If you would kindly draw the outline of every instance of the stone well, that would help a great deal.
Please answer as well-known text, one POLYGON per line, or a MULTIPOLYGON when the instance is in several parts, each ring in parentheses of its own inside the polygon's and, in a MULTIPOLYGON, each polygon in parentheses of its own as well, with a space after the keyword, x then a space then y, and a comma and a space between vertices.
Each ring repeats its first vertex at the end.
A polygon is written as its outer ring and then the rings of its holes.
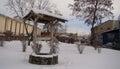
POLYGON ((41 65, 51 65, 58 64, 58 55, 56 54, 52 54, 52 55, 45 53, 40 53, 36 55, 35 53, 34 53, 30 55, 29 58, 29 63, 41 65))

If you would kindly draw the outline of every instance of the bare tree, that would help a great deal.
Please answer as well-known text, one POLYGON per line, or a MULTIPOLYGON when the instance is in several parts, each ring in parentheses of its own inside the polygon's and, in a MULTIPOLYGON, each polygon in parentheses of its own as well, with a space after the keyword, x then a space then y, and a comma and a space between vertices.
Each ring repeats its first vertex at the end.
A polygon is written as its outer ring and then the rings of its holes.
POLYGON ((42 9, 46 10, 50 9, 50 4, 49 0, 36 0, 38 1, 37 6, 38 9, 42 9))
MULTIPOLYGON (((36 9, 48 11, 48 12, 57 14, 61 15, 58 10, 57 10, 55 5, 50 3, 50 1, 48 0, 8 0, 7 5, 11 11, 12 11, 22 20, 23 20, 25 27, 27 35, 31 38, 29 41, 30 43, 30 41, 33 37, 34 31, 34 26, 32 31, 29 35, 26 25, 26 24, 24 20, 22 18, 26 13, 27 12, 31 10, 32 8, 36 8, 36 9)), ((23 45, 23 49, 27 47, 24 47, 24 44, 22 41, 23 45)), ((32 20, 31 20, 31 21, 35 22, 32 20)))
POLYGON ((19 17, 25 16, 23 15, 27 12, 25 11, 28 10, 27 5, 27 0, 8 0, 7 5, 12 12, 13 10, 14 14, 15 14, 19 17))
MULTIPOLYGON (((24 23, 24 24, 26 31, 27 35, 31 38, 28 43, 30 44, 30 40, 32 39, 34 30, 34 26, 32 32, 30 33, 28 33, 27 27, 25 22, 22 18, 23 16, 33 8, 36 8, 42 10, 50 11, 52 6, 52 4, 50 4, 49 0, 8 0, 7 5, 10 10, 14 12, 14 14, 16 14, 24 23)), ((26 49, 24 41, 22 41, 23 48, 24 50, 22 51, 25 51, 25 47, 26 49)), ((32 21, 32 20, 31 19, 31 21, 32 21)))
POLYGON ((74 3, 69 5, 72 11, 72 14, 76 16, 78 19, 83 20, 84 20, 84 21, 86 24, 91 26, 91 43, 93 46, 94 34, 93 29, 95 25, 100 24, 103 18, 111 16, 113 16, 113 13, 111 12, 112 8, 113 10, 112 3, 113 5, 112 0, 74 0, 74 3))
MULTIPOLYGON (((28 0, 30 1, 26 0, 8 0, 7 5, 12 12, 13 10, 14 15, 15 13, 17 17, 18 16, 21 21, 22 19, 22 18, 29 10, 31 8, 34 6, 33 0, 28 0), (30 8, 27 7, 30 5, 30 8)), ((22 43, 23 48, 23 52, 27 51, 26 50, 26 41, 21 41, 22 43)), ((28 32, 25 21, 24 23, 24 27, 25 25, 26 32, 29 37, 30 34, 28 32)), ((23 37, 23 34, 22 35, 23 37)))
MULTIPOLYGON (((58 10, 58 8, 57 10, 55 4, 52 4, 48 1, 50 0, 8 0, 7 5, 12 12, 13 10, 14 14, 15 14, 19 17, 20 17, 21 20, 23 16, 29 11, 33 8, 36 8, 40 10, 44 10, 49 12, 61 15, 58 10)), ((28 34, 27 28, 26 30, 27 34, 28 34)))

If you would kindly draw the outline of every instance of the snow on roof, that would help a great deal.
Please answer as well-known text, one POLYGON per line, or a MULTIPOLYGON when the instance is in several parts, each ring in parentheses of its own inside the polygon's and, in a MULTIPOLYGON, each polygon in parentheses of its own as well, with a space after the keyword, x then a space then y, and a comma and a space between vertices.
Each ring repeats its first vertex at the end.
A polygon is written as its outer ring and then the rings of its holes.
MULTIPOLYGON (((37 14, 41 14, 53 17, 67 21, 67 18, 64 17, 59 15, 48 12, 44 10, 41 10, 33 8, 34 9, 30 10, 37 14)), ((24 17, 28 15, 30 11, 29 11, 24 17)))

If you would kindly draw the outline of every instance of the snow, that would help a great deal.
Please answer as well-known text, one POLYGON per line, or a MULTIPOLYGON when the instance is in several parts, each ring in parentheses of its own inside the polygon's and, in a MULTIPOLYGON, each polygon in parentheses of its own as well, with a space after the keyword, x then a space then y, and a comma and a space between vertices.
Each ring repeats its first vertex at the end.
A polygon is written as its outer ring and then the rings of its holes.
MULTIPOLYGON (((75 44, 72 44, 60 43, 59 48, 60 48, 60 52, 58 54, 59 59, 59 63, 56 65, 39 65, 31 64, 28 62, 29 58, 29 55, 32 54, 32 50, 30 46, 27 47, 27 51, 26 52, 22 52, 22 47, 20 41, 11 41, 9 42, 5 42, 5 43, 4 47, 0 47, 0 69, 120 69, 120 51, 113 50, 109 49, 105 49, 103 48, 101 52, 102 53, 97 53, 97 51, 95 51, 93 47, 87 46, 85 46, 85 48, 83 52, 83 54, 79 54, 79 53, 75 44)), ((41 52, 48 52, 49 47, 47 46, 46 42, 41 42, 43 46, 42 48, 43 48, 41 52)))
POLYGON ((67 35, 63 34, 59 36, 66 37, 70 37, 67 35))
POLYGON ((34 53, 30 54, 33 56, 40 57, 44 57, 49 58, 50 57, 57 56, 57 54, 47 55, 37 55, 34 53))
MULTIPOLYGON (((32 11, 37 14, 41 14, 53 17, 67 21, 67 18, 66 18, 62 16, 51 13, 44 10, 40 10, 33 8, 32 8, 31 12, 32 11)), ((27 12, 25 16, 22 17, 24 17, 27 16, 30 11, 28 12, 27 12)))

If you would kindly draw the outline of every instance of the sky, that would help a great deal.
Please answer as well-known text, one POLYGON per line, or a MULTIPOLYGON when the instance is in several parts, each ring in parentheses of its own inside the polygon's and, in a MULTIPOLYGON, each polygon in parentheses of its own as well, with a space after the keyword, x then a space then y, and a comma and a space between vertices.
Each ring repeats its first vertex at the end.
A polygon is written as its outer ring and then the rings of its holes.
MULTIPOLYGON (((79 35, 86 35, 90 34, 90 26, 88 26, 85 24, 84 23, 84 22, 77 19, 73 16, 71 16, 71 12, 72 12, 68 7, 69 4, 74 2, 72 1, 74 0, 49 0, 53 3, 56 4, 56 5, 58 9, 63 15, 65 17, 68 19, 68 23, 67 21, 64 25, 68 26, 67 27, 67 32, 72 33, 77 33, 79 35)), ((12 17, 12 13, 8 10, 8 7, 7 9, 5 5, 7 1, 8 0, 0 0, 0 13, 1 13, 10 17, 12 17)), ((114 10, 113 11, 115 17, 114 18, 116 21, 120 13, 120 7, 119 3, 120 5, 120 0, 114 0, 113 3, 114 10)), ((105 18, 104 21, 107 21, 105 18)))

